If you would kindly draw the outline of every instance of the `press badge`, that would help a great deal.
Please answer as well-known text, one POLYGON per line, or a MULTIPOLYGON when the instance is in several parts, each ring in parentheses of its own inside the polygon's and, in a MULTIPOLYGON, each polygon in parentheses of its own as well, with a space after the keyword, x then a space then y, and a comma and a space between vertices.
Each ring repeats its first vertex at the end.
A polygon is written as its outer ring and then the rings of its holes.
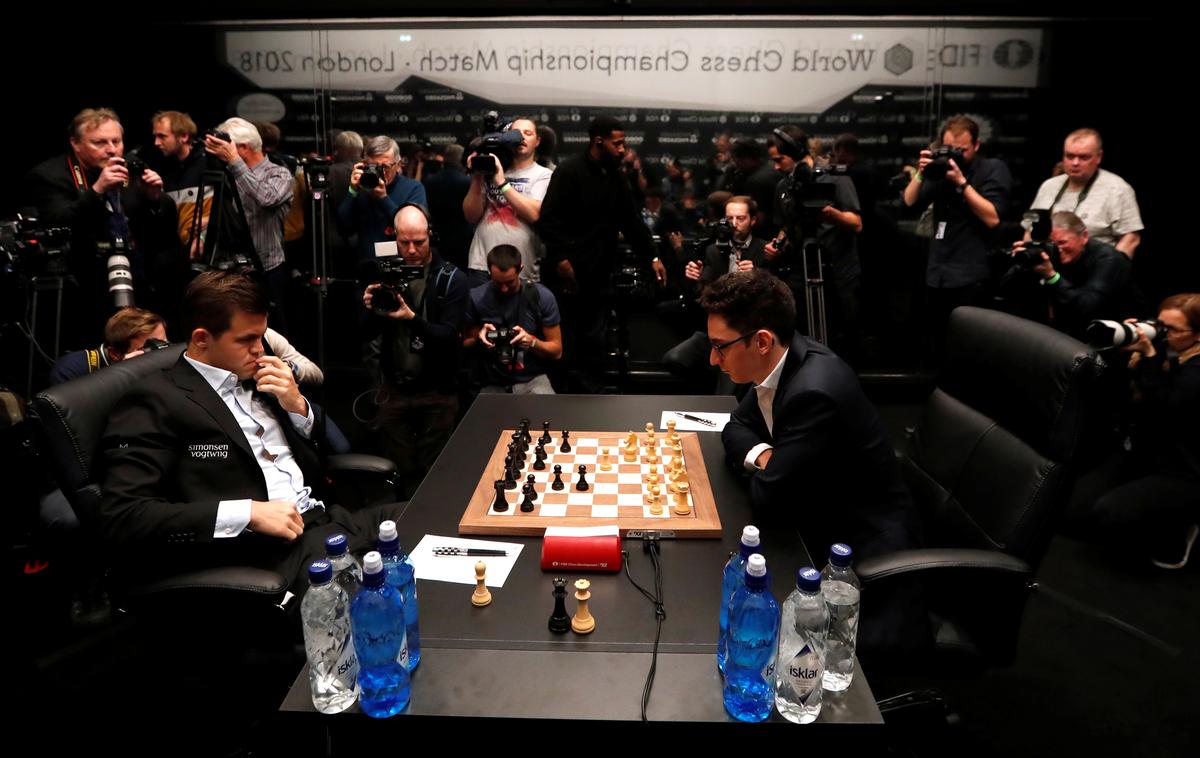
POLYGON ((936 232, 935 239, 941 240, 945 238, 945 233, 947 225, 947 221, 943 221, 938 223, 936 232))

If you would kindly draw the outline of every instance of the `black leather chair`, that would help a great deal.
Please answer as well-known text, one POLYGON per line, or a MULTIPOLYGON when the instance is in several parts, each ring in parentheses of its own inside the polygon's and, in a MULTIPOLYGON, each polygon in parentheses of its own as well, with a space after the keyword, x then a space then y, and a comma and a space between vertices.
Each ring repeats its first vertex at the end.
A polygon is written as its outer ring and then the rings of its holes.
POLYGON ((901 578, 919 577, 935 638, 934 663, 949 664, 942 670, 976 670, 987 665, 1006 665, 1012 661, 1024 607, 1030 592, 1036 588, 1035 575, 1073 485, 1077 466, 1097 408, 1102 359, 1083 343, 1045 326, 997 311, 966 307, 955 309, 950 320, 945 364, 902 456, 902 468, 923 520, 926 549, 897 552, 861 561, 855 568, 864 583, 863 602, 869 604, 872 589, 901 578))
MULTIPOLYGON (((47 389, 32 400, 30 417, 39 431, 41 446, 56 480, 76 514, 83 530, 95 531, 101 496, 99 476, 96 466, 96 449, 105 428, 109 414, 120 398, 138 381, 177 362, 184 346, 175 345, 47 389)), ((147 602, 188 605, 204 599, 229 610, 245 603, 278 605, 285 597, 288 582, 278 573, 250 567, 225 567, 189 572, 150 583, 109 588, 117 607, 127 610, 147 602)), ((351 482, 350 491, 366 488, 363 479, 375 479, 374 492, 394 499, 395 467, 391 461, 375 456, 355 454, 329 456, 326 463, 329 476, 337 484, 351 482)), ((339 488, 340 495, 348 489, 339 488)))

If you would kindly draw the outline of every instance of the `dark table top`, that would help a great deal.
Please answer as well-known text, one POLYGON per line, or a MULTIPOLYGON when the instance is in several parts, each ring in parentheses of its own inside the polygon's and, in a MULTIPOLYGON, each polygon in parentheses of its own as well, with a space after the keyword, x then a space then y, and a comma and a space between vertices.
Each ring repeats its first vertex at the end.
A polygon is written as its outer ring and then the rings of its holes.
MULTIPOLYGON (((486 538, 526 545, 503 587, 491 587, 493 602, 483 609, 470 605, 473 586, 431 581, 418 583, 422 661, 414 675, 409 715, 631 721, 640 719, 641 693, 651 661, 655 631, 654 609, 622 573, 565 573, 568 584, 583 576, 591 581, 590 609, 598 624, 590 635, 550 634, 546 622, 553 608, 551 573, 540 570, 540 538, 500 536, 486 538)), ((775 597, 782 602, 794 587, 795 570, 805 565, 824 565, 823 554, 811 562, 791 515, 752 512, 741 477, 726 465, 719 433, 701 432, 701 448, 722 523, 722 539, 664 540, 661 551, 666 615, 648 716, 651 721, 731 722, 724 710, 715 653, 722 568, 748 522, 760 526, 775 597)), ((552 429, 640 431, 648 420, 657 426, 663 409, 730 413, 735 406, 731 396, 479 396, 397 523, 404 548, 411 549, 425 534, 457 535, 457 524, 502 428, 514 428, 523 416, 531 419, 535 434, 548 419, 552 429)), ((860 672, 848 692, 826 697, 821 722, 881 723, 869 686, 860 672)), ((645 587, 653 587, 653 568, 639 541, 624 542, 632 576, 645 587)), ((280 710, 312 713, 306 669, 299 674, 280 710)), ((356 708, 335 718, 363 717, 356 708)), ((574 612, 574 600, 568 596, 568 613, 574 612)), ((799 492, 795 508, 804 507, 799 492)))

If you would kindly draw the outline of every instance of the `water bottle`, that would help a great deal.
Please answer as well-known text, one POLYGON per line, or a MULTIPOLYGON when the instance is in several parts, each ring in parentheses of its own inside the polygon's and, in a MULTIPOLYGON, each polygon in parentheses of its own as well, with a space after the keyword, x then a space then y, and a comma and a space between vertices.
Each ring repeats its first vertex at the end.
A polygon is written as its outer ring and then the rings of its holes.
POLYGON ((388 583, 380 554, 373 550, 364 556, 364 578, 362 587, 351 603, 351 618, 355 647, 359 662, 360 708, 369 716, 381 719, 403 711, 409 702, 411 690, 409 671, 399 660, 401 651, 405 647, 406 627, 402 604, 396 591, 388 583))
POLYGON ((826 650, 826 663, 823 684, 824 689, 832 691, 844 691, 850 686, 854 671, 854 658, 860 606, 860 582, 851 567, 852 553, 850 546, 837 542, 830 548, 829 563, 822 572, 822 593, 829 611, 830 619, 826 650))
POLYGON ((770 592, 765 557, 755 552, 748 558, 743 587, 737 590, 730 605, 728 621, 728 641, 723 697, 726 710, 737 719, 744 721, 763 721, 770 715, 774 703, 775 665, 780 617, 780 608, 770 592))
POLYGON ((379 534, 379 549, 387 575, 387 582, 397 590, 402 600, 407 627, 407 645, 402 651, 403 661, 411 673, 420 662, 420 644, 415 570, 409 556, 402 551, 394 520, 386 520, 380 523, 379 534))
POLYGON ((811 567, 805 567, 797 573, 796 589, 786 598, 783 606, 777 658, 775 707, 782 716, 793 723, 807 724, 815 721, 820 714, 822 702, 822 684, 826 653, 826 640, 829 624, 829 612, 821 591, 821 574, 811 567))
POLYGON ((359 692, 357 683, 358 663, 352 638, 348 595, 334 580, 331 563, 322 559, 311 563, 308 573, 311 586, 301 601, 301 617, 313 704, 317 711, 329 714, 338 713, 350 707, 357 699, 359 692))
POLYGON ((345 534, 338 533, 325 538, 325 544, 327 557, 333 568, 334 582, 340 585, 351 599, 356 596, 362 581, 362 572, 357 560, 348 551, 348 540, 345 534))
POLYGON ((751 524, 743 528, 739 551, 732 556, 724 567, 721 599, 719 613, 719 630, 717 654, 717 663, 719 671, 724 672, 727 645, 729 604, 736 590, 743 586, 746 563, 749 555, 759 551, 760 539, 759 529, 751 524))

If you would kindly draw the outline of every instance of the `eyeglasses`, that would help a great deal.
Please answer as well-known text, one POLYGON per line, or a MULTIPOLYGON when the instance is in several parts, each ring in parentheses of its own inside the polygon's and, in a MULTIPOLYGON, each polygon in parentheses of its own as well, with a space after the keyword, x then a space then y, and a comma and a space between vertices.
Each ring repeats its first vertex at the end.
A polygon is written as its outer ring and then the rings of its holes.
POLYGON ((711 350, 716 351, 723 360, 726 357, 724 351, 726 349, 753 336, 758 331, 756 330, 747 333, 723 343, 710 342, 710 346, 711 350))
POLYGON ((1195 330, 1188 328, 1175 327, 1168 324, 1162 324, 1163 328, 1170 333, 1189 333, 1195 330))

